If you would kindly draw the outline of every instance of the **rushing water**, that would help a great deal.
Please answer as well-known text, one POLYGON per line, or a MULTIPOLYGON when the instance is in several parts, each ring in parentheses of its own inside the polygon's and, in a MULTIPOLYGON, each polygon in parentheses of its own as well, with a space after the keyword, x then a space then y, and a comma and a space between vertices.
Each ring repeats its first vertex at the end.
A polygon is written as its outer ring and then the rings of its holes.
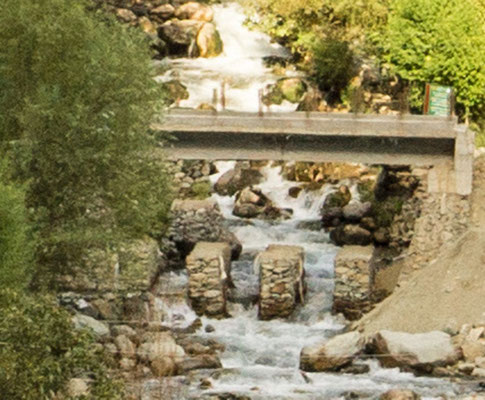
MULTIPOLYGON (((374 396, 392 388, 411 388, 425 397, 436 397, 441 394, 452 395, 459 389, 448 381, 428 378, 417 378, 410 374, 400 372, 396 369, 381 369, 375 361, 368 361, 370 372, 356 376, 332 373, 314 373, 302 374, 298 368, 300 350, 304 346, 323 342, 344 329, 344 321, 330 314, 333 283, 333 262, 337 248, 330 243, 327 235, 319 230, 312 230, 310 222, 319 220, 318 211, 327 193, 334 188, 329 185, 317 191, 303 192, 295 199, 288 196, 288 189, 296 183, 283 180, 280 167, 267 166, 262 171, 266 178, 259 187, 277 206, 292 209, 294 213, 290 220, 277 223, 257 220, 245 221, 232 216, 234 198, 215 196, 230 228, 242 243, 244 249, 240 260, 232 263, 232 277, 236 287, 231 296, 229 307, 231 318, 220 320, 202 319, 203 327, 194 335, 215 340, 227 346, 221 357, 223 370, 210 375, 211 388, 206 390, 198 389, 198 379, 192 378, 190 388, 191 395, 218 393, 244 394, 253 399, 312 399, 343 398, 351 391, 363 396, 374 396), (308 290, 304 306, 299 307, 289 320, 258 321, 256 307, 252 302, 258 292, 258 279, 252 268, 255 255, 269 244, 288 244, 302 246, 305 250, 305 267, 308 290), (211 324, 215 331, 207 333, 204 328, 211 324)), ((243 111, 256 111, 258 106, 257 97, 258 89, 278 78, 264 65, 262 58, 269 55, 285 56, 286 52, 281 48, 272 44, 267 36, 247 30, 243 25, 245 17, 236 4, 215 5, 215 21, 224 42, 224 54, 214 59, 179 59, 170 61, 172 70, 161 79, 178 78, 189 88, 190 98, 180 104, 185 107, 195 107, 202 103, 211 102, 213 90, 224 80, 227 84, 227 108, 243 111)), ((196 317, 185 302, 183 295, 187 281, 184 273, 172 273, 165 277, 164 297, 159 306, 164 309, 165 322, 175 327, 188 326, 196 317)), ((235 162, 218 162, 219 173, 211 178, 214 183, 222 173, 234 166, 235 162)), ((294 109, 294 105, 284 104, 279 110, 294 109)), ((178 398, 186 397, 180 393, 178 398)))

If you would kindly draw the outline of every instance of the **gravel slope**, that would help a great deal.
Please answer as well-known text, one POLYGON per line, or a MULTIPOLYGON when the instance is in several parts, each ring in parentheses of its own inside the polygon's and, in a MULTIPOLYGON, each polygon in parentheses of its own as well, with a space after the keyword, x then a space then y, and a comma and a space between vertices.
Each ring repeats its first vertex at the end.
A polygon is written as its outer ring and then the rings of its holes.
POLYGON ((415 333, 433 330, 458 329, 465 323, 485 325, 485 155, 475 161, 474 182, 474 191, 472 197, 472 225, 468 231, 451 246, 443 250, 442 256, 434 263, 415 274, 404 287, 398 289, 372 311, 355 324, 356 328, 370 334, 382 329, 415 333))

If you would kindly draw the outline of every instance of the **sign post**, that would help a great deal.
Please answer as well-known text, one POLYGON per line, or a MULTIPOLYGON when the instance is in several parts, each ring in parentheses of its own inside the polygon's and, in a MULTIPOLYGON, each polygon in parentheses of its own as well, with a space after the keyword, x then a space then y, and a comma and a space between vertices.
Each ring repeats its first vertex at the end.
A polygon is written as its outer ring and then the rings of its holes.
POLYGON ((427 115, 446 116, 452 116, 454 107, 454 98, 453 91, 452 87, 433 84, 426 84, 425 98, 424 105, 423 113, 427 115))

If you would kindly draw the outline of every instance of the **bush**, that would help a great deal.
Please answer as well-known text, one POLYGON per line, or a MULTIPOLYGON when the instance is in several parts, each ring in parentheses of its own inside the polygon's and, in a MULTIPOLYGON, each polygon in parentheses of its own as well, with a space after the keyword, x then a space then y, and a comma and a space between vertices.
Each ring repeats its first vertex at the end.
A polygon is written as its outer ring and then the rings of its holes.
POLYGON ((420 112, 423 103, 425 82, 454 86, 458 109, 463 117, 476 116, 482 112, 485 101, 485 51, 485 25, 482 20, 483 15, 475 0, 452 0, 444 2, 440 0, 393 0, 386 32, 382 36, 381 44, 384 58, 390 65, 393 71, 412 85, 412 105, 420 112))
POLYGON ((121 386, 106 375, 107 367, 103 355, 97 351, 88 332, 74 331, 69 313, 58 307, 53 299, 47 296, 28 297, 11 290, 0 290, 0 398, 12 400, 30 400, 51 399, 53 395, 63 391, 69 379, 76 377, 88 378, 92 380, 90 399, 95 400, 105 399, 112 400, 121 398, 121 386))
POLYGON ((37 260, 43 267, 39 276, 51 276, 68 264, 79 260, 80 252, 91 246, 105 247, 114 245, 120 238, 161 232, 169 205, 169 186, 161 161, 150 154, 155 141, 148 133, 149 126, 160 112, 161 90, 151 76, 150 51, 142 34, 102 15, 88 11, 86 3, 79 0, 4 0, 0 17, 0 138, 15 143, 17 178, 29 183, 26 200, 28 207, 34 210, 36 227, 41 241, 37 253, 37 260))
POLYGON ((0 164, 0 289, 11 288, 23 289, 29 282, 31 272, 32 254, 32 243, 30 235, 30 226, 27 213, 24 204, 24 193, 23 188, 5 182, 5 178, 2 173, 3 168, 0 164))

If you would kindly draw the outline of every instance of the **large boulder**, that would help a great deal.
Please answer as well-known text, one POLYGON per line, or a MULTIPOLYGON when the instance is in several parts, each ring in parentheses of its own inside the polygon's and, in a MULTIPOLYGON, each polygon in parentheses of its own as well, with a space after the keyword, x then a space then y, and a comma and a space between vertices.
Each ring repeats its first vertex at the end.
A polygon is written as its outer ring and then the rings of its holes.
POLYGON ((398 367, 404 370, 413 370, 423 372, 430 372, 435 366, 444 366, 452 364, 456 362, 460 355, 453 345, 450 334, 439 331, 433 331, 425 333, 415 333, 395 332, 386 330, 382 330, 377 333, 372 340, 375 353, 379 356, 380 363, 385 367, 398 367))
POLYGON ((196 40, 198 51, 198 56, 207 58, 219 56, 223 51, 223 43, 220 36, 218 31, 212 23, 205 23, 200 29, 197 35, 196 40))
POLYGON ((154 375, 159 376, 171 376, 176 374, 178 369, 177 365, 183 361, 185 353, 182 347, 177 345, 172 335, 167 332, 153 332, 148 334, 144 338, 144 342, 137 348, 137 357, 143 362, 149 364, 154 375))
POLYGON ((262 181, 263 175, 257 169, 249 168, 244 168, 239 163, 236 167, 228 171, 221 175, 214 186, 214 191, 220 195, 227 195, 231 196, 248 186, 256 185, 262 181))
POLYGON ((207 22, 211 22, 213 19, 214 13, 211 7, 201 3, 195 2, 189 2, 182 5, 175 10, 175 14, 176 18, 183 20, 195 20, 207 22))
POLYGON ((167 43, 169 48, 170 54, 176 55, 189 56, 194 55, 194 49, 196 49, 196 40, 198 32, 204 23, 200 21, 192 20, 179 20, 173 19, 166 22, 160 26, 158 31, 159 37, 167 43))
POLYGON ((257 218, 273 220, 276 219, 286 219, 290 218, 292 214, 292 210, 286 209, 281 209, 273 205, 273 202, 258 189, 250 187, 247 187, 236 194, 236 200, 233 211, 233 214, 242 218, 257 218))
POLYGON ((167 235, 170 241, 174 243, 179 257, 182 262, 185 258, 193 249, 197 243, 202 241, 211 242, 225 242, 230 244, 231 248, 232 259, 237 259, 242 251, 241 244, 235 235, 226 228, 224 219, 216 202, 209 199, 207 200, 176 200, 172 205, 172 222, 169 228, 167 235))
POLYGON ((360 333, 355 331, 339 335, 334 337, 322 345, 311 346, 303 348, 300 355, 300 369, 311 372, 335 371, 351 363, 355 357, 359 355, 364 350, 364 340, 360 333))

